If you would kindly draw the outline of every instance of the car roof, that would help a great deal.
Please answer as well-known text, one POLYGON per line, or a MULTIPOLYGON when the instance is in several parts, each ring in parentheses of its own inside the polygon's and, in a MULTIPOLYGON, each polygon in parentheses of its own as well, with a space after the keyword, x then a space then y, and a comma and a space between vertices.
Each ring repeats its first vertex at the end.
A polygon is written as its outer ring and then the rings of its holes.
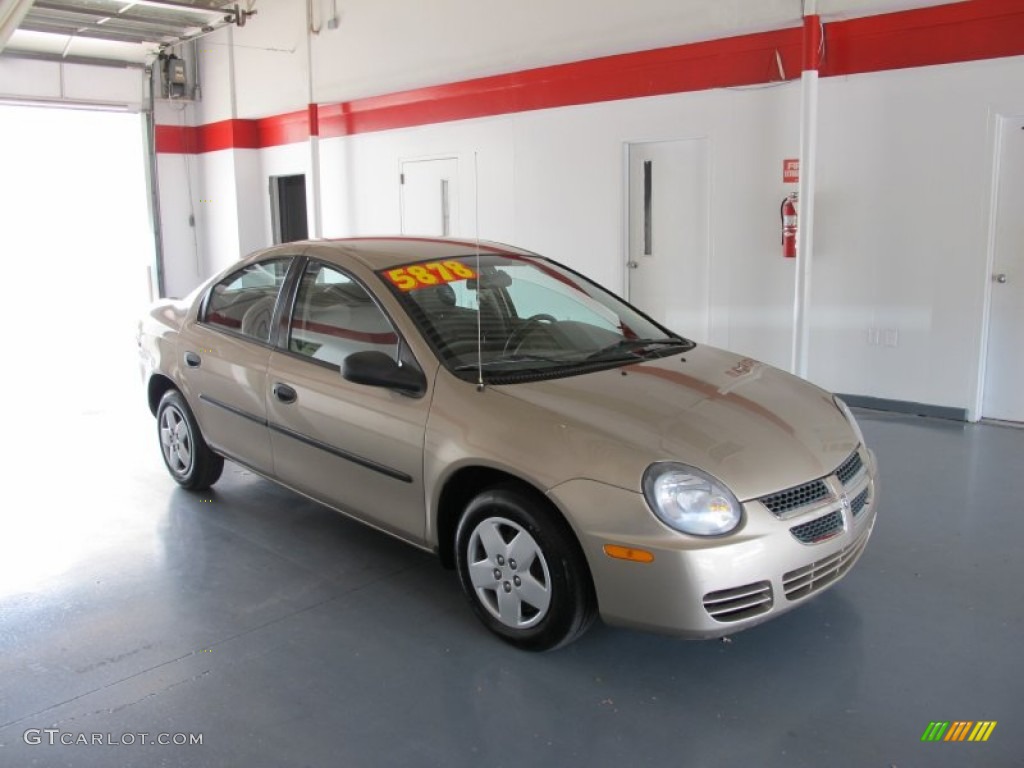
POLYGON ((325 249, 337 248, 339 256, 355 258, 368 268, 377 271, 412 262, 447 259, 455 257, 470 256, 478 252, 504 254, 516 256, 537 256, 528 251, 496 242, 453 238, 406 237, 392 236, 388 237, 358 237, 308 241, 308 245, 317 247, 317 255, 324 255, 325 249))

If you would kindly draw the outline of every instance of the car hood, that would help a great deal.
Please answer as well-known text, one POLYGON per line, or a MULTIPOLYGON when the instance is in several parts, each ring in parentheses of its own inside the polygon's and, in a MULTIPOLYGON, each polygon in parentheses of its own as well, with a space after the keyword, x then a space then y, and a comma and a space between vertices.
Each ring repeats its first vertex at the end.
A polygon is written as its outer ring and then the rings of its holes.
POLYGON ((858 438, 828 392, 774 367, 713 347, 700 345, 687 353, 571 377, 497 387, 504 393, 548 412, 541 417, 557 421, 570 444, 564 447, 579 459, 578 475, 639 491, 643 470, 654 461, 676 461, 700 468, 727 484, 740 500, 747 500, 824 476, 835 470, 857 446, 858 438))

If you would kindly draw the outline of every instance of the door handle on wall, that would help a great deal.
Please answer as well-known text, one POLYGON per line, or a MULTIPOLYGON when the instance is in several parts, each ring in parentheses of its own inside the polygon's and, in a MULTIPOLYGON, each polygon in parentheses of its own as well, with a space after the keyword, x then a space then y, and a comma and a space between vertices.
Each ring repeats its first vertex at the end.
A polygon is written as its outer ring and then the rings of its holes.
POLYGON ((1000 273, 993 276, 994 281, 1000 284, 1004 284, 1008 282, 1008 276, 1004 273, 1000 273))
POLYGON ((441 215, 442 219, 441 224, 442 231, 441 232, 442 236, 446 237, 450 235, 451 224, 450 219, 450 187, 448 179, 441 179, 441 215))
POLYGON ((282 383, 276 383, 272 390, 275 397, 280 401, 287 404, 294 403, 297 399, 297 394, 295 390, 289 386, 282 383))

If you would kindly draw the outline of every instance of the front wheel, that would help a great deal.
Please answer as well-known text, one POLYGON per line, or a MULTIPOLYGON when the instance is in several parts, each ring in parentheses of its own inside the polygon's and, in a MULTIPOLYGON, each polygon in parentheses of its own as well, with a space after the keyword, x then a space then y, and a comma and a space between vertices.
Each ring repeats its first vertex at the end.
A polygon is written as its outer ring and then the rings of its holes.
POLYGON ((570 643, 587 629, 596 616, 596 601, 585 560, 571 531, 552 509, 519 487, 500 486, 481 493, 468 505, 456 531, 456 558, 460 581, 475 613, 490 630, 509 643, 526 650, 544 651, 570 643))
POLYGON ((175 481, 188 490, 207 490, 218 480, 222 472, 224 460, 210 449, 201 435, 198 425, 185 399, 177 390, 171 389, 164 394, 158 407, 157 418, 159 441, 164 462, 175 481))

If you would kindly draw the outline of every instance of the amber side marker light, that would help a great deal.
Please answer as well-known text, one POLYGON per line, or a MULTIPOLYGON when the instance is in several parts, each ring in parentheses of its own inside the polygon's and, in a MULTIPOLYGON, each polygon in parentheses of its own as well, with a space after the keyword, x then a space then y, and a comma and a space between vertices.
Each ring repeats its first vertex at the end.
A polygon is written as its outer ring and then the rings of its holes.
POLYGON ((651 563, 655 559, 653 553, 645 550, 627 547, 619 545, 606 544, 603 548, 606 555, 612 558, 625 560, 642 563, 651 563))

